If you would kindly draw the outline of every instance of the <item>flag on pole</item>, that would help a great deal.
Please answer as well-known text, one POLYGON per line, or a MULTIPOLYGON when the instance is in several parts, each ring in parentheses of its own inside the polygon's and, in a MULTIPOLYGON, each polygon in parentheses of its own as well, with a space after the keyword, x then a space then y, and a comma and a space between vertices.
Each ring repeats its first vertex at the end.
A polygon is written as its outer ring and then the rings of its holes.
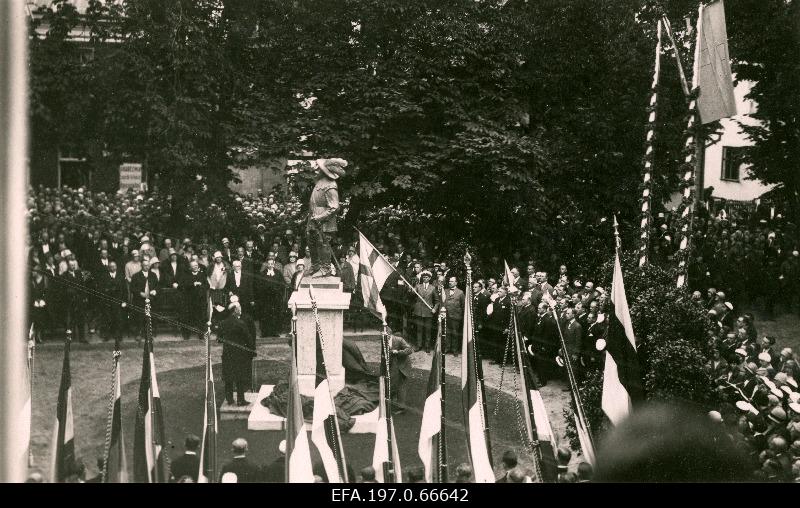
POLYGON ((331 393, 325 365, 322 346, 318 329, 316 335, 316 385, 314 393, 314 399, 312 429, 312 441, 319 451, 329 483, 344 483, 343 472, 343 452, 336 419, 336 411, 331 393))
POLYGON ((509 266, 504 259, 505 275, 505 280, 508 286, 508 292, 512 295, 520 290, 514 284, 514 277, 509 266))
POLYGON ((205 403, 201 452, 199 462, 198 483, 207 483, 215 481, 216 450, 218 431, 218 420, 213 372, 209 362, 206 369, 206 382, 205 403))
POLYGON ((596 466, 595 455, 593 446, 586 429, 581 423, 580 419, 574 414, 575 423, 578 436, 583 455, 586 461, 587 462, 594 467, 596 466))
POLYGON ((157 382, 153 352, 150 337, 145 342, 143 350, 143 361, 135 428, 134 445, 134 482, 139 483, 166 483, 169 479, 162 448, 164 441, 164 431, 163 416, 157 382))
POLYGON ((70 331, 65 342, 62 372, 58 396, 55 424, 53 432, 52 459, 51 469, 52 483, 63 483, 75 470, 74 423, 73 418, 70 361, 70 331))
POLYGON ((115 363, 114 400, 111 418, 111 432, 109 446, 105 458, 105 470, 103 480, 104 483, 128 483, 128 474, 125 450, 122 430, 121 395, 121 375, 119 365, 119 359, 117 356, 115 363))
POLYGON ((426 483, 436 483, 440 481, 439 474, 441 467, 439 450, 442 433, 442 405, 443 400, 441 372, 442 353, 441 348, 441 333, 437 337, 436 348, 432 357, 432 361, 427 388, 427 394, 424 405, 418 447, 418 453, 424 467, 426 483))
POLYGON ((379 379, 379 413, 377 425, 372 465, 375 471, 377 481, 384 484, 387 480, 384 474, 384 463, 391 462, 390 467, 394 472, 395 482, 401 482, 402 474, 393 422, 387 402, 390 398, 390 386, 387 390, 387 384, 389 370, 386 351, 390 346, 391 338, 384 335, 382 339, 381 358, 381 375, 379 379), (389 453, 389 439, 391 435, 392 454, 389 453))
POLYGON ((609 322, 606 334, 606 351, 601 408, 615 426, 631 413, 633 403, 643 399, 642 377, 637 354, 635 338, 625 291, 619 255, 617 250, 612 283, 611 300, 614 307, 614 313, 609 315, 609 322))
POLYGON ((698 20, 696 33, 699 50, 699 61, 697 65, 698 75, 697 83, 700 89, 700 93, 697 99, 697 105, 702 124, 708 123, 727 117, 735 116, 737 112, 728 46, 724 5, 722 0, 717 0, 699 8, 698 20))
POLYGON ((298 382, 295 351, 293 346, 292 359, 290 373, 290 391, 288 405, 286 427, 286 483, 314 483, 314 476, 308 438, 306 431, 298 382))
MULTIPOLYGON (((467 294, 464 300, 464 309, 461 372, 461 390, 464 419, 468 449, 476 483, 495 483, 495 478, 489 454, 490 446, 487 430, 487 416, 484 411, 484 394, 478 378, 477 362, 481 360, 477 357, 474 334, 471 288, 467 288, 467 294)), ((510 285, 513 280, 506 264, 506 268, 510 285)))
POLYGON ((359 274, 364 306, 377 317, 381 319, 386 315, 386 309, 380 297, 380 293, 387 279, 394 269, 363 234, 359 232, 359 253, 360 265, 359 274))

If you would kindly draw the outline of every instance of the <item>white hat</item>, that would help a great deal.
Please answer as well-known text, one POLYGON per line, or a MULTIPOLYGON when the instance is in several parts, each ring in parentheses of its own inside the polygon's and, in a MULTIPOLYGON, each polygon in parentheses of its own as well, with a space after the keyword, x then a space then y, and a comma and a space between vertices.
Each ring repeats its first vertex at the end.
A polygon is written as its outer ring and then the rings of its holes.
POLYGON ((732 303, 728 302, 725 302, 725 306, 730 310, 733 310, 733 307, 732 303))
POLYGON ((793 402, 788 405, 790 410, 795 413, 798 414, 800 414, 800 403, 796 402, 793 402))
POLYGON ((606 347, 606 341, 601 338, 596 341, 596 342, 595 346, 598 351, 603 351, 606 347))
POLYGON ((712 422, 718 423, 722 423, 723 419, 721 413, 717 411, 713 410, 708 412, 708 415, 712 422))
POLYGON ((226 237, 222 239, 222 243, 229 243, 229 239, 226 237))
POLYGON ((753 412, 757 414, 757 411, 754 406, 750 403, 746 401, 740 400, 735 403, 736 407, 742 411, 744 411, 753 412))
POLYGON ((747 353, 745 349, 743 348, 737 348, 735 351, 736 354, 747 357, 747 353))
POLYGON ((235 473, 231 472, 227 472, 222 475, 221 479, 221 483, 238 483, 238 477, 235 473))
POLYGON ((768 363, 771 362, 771 357, 768 353, 764 352, 763 352, 758 355, 758 360, 768 362, 768 363))

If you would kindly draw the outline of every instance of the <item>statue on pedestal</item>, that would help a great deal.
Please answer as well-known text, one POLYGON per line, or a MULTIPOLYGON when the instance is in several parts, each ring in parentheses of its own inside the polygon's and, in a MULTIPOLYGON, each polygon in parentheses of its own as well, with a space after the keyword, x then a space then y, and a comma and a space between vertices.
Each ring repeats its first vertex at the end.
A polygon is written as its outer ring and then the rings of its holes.
POLYGON ((330 243, 337 230, 337 220, 336 215, 340 207, 337 179, 345 174, 344 168, 349 164, 346 160, 338 158, 330 159, 317 159, 315 168, 316 182, 310 197, 309 214, 307 226, 307 235, 308 243, 311 253, 311 266, 309 271, 312 277, 324 277, 330 275, 332 271, 332 249, 330 243))

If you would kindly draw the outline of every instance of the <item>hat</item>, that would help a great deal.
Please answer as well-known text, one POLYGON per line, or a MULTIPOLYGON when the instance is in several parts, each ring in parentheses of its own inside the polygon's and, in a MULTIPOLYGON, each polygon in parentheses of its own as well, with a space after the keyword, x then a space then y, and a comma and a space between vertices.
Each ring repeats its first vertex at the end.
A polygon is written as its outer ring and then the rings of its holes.
POLYGON ((298 253, 293 251, 288 254, 288 257, 298 257, 298 253))
POLYGON ((765 352, 763 352, 758 355, 758 360, 760 361, 769 362, 767 363, 771 362, 771 358, 769 354, 765 352))
POLYGON ((787 416, 785 411, 780 407, 774 407, 768 416, 770 420, 776 423, 781 423, 786 420, 787 416))
POLYGON ((735 403, 735 404, 738 409, 745 412, 753 412, 757 413, 757 412, 753 405, 746 401, 740 400, 735 403))
POLYGON ((300 260, 298 260, 296 264, 296 266, 301 266, 305 267, 305 265, 304 261, 300 260))
POLYGON ((170 256, 175 255, 177 255, 177 251, 173 248, 169 248, 168 253, 170 256))
POLYGON ((147 235, 145 235, 141 237, 141 242, 144 243, 151 241, 147 235))
POLYGON ((744 357, 748 356, 747 355, 747 353, 745 349, 743 348, 737 348, 735 351, 735 353, 744 357))
POLYGON ((732 303, 728 302, 725 302, 725 306, 730 310, 733 310, 733 307, 732 303))
POLYGON ((258 224, 257 229, 260 230, 265 230, 266 228, 264 224, 258 224))
POLYGON ((722 423, 723 419, 721 413, 713 410, 708 412, 708 415, 712 422, 717 423, 722 423))
POLYGON ((791 357, 793 355, 793 351, 791 348, 785 347, 787 348, 783 348, 780 353, 782 357, 783 356, 787 356, 791 357))
POLYGON ((424 270, 420 273, 420 277, 426 276, 431 277, 433 276, 429 270, 424 270))
POLYGON ((800 414, 800 403, 796 402, 791 402, 788 406, 791 411, 796 414, 800 414))
POLYGON ((221 477, 221 483, 238 483, 238 476, 233 472, 225 472, 221 477))
POLYGON ((333 180, 345 175, 344 167, 347 167, 348 163, 346 160, 338 158, 333 158, 331 159, 317 159, 316 163, 320 170, 333 180))
POLYGON ((222 239, 222 243, 225 244, 225 243, 229 243, 229 239, 226 237, 222 239))
POLYGON ((221 251, 215 251, 213 255, 213 258, 221 258, 223 257, 221 251))
POLYGON ((605 294, 605 291, 603 287, 598 286, 596 289, 597 292, 601 294, 605 294))
POLYGON ((798 388, 798 383, 792 378, 787 378, 786 383, 791 386, 794 390, 797 390, 798 388))
POLYGON ((603 351, 606 347, 606 341, 601 338, 596 341, 595 346, 598 352, 599 351, 603 351))
POLYGON ((793 392, 789 394, 789 400, 793 403, 798 403, 800 400, 800 393, 796 392, 793 392))

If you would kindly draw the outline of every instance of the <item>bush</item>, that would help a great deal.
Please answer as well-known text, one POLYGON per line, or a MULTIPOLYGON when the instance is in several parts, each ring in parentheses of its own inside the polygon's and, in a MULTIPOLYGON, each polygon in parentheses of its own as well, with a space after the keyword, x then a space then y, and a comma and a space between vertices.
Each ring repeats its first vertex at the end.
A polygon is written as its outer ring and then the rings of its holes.
MULTIPOLYGON (((649 265, 639 270, 635 254, 627 253, 622 256, 623 276, 634 332, 637 338, 637 348, 644 378, 645 396, 647 401, 672 401, 679 400, 685 403, 706 405, 715 402, 709 376, 704 367, 709 358, 705 355, 706 333, 709 323, 705 311, 691 303, 688 290, 675 288, 675 271, 649 265)), ((610 425, 600 407, 602 393, 603 373, 599 369, 587 374, 579 389, 583 400, 584 410, 596 442, 610 425)), ((574 403, 563 412, 567 420, 567 435, 573 448, 580 449, 575 431, 573 415, 574 403)), ((613 259, 604 264, 600 279, 610 292, 614 266, 613 259)))

